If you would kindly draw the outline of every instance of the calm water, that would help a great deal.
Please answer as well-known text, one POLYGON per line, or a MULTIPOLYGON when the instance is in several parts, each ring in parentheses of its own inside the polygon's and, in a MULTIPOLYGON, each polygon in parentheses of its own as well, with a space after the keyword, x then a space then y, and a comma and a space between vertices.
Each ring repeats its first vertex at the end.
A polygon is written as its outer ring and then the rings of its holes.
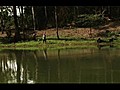
POLYGON ((51 51, 45 50, 41 51, 39 50, 33 51, 19 50, 4 50, 0 51, 0 83, 120 83, 120 50, 118 49, 112 49, 108 48, 110 49, 100 49, 102 50, 96 49, 77 49, 57 50, 49 50, 51 51))

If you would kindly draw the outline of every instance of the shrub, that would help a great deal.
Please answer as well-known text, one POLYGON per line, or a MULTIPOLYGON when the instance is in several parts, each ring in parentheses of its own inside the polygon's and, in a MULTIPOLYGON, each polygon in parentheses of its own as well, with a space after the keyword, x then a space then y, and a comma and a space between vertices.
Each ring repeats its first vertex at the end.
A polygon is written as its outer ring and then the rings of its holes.
POLYGON ((100 16, 102 15, 97 14, 93 15, 95 14, 81 14, 83 15, 79 15, 75 21, 76 27, 95 27, 101 25, 105 23, 105 21, 104 17, 100 16))

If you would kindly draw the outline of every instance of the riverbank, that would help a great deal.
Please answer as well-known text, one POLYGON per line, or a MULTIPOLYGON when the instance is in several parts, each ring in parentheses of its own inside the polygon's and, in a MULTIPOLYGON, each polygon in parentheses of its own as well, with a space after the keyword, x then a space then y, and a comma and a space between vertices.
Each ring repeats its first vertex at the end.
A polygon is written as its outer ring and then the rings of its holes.
MULTIPOLYGON (((81 48, 81 49, 85 48, 83 49, 88 48, 94 48, 99 49, 98 45, 96 41, 96 39, 85 39, 87 40, 81 39, 67 39, 59 40, 55 39, 57 40, 51 40, 49 37, 46 43, 45 42, 44 44, 42 40, 38 41, 30 41, 22 42, 7 44, 0 44, 0 48, 3 49, 15 49, 22 50, 20 49, 25 50, 37 50, 37 49, 41 50, 45 49, 49 50, 58 49, 72 49, 81 48)), ((120 48, 120 40, 118 39, 119 40, 115 40, 112 44, 114 47, 115 48, 120 48)), ((106 48, 110 48, 110 43, 102 43, 100 44, 103 49, 103 47, 106 48)))
POLYGON ((47 40, 47 42, 45 43, 42 42, 42 40, 38 41, 30 41, 22 42, 7 44, 0 44, 0 48, 3 49, 59 49, 74 48, 82 48, 87 47, 85 48, 89 47, 96 46, 95 40, 90 40, 92 41, 86 40, 88 41, 81 40, 77 41, 79 40, 66 40, 68 41, 64 40, 47 40))
MULTIPOLYGON (((111 38, 110 36, 106 37, 102 36, 105 35, 107 32, 107 35, 118 34, 119 34, 120 32, 120 25, 117 24, 120 24, 120 21, 119 23, 117 22, 113 22, 109 23, 110 24, 103 26, 98 27, 100 28, 92 28, 90 33, 90 28, 71 28, 67 29, 59 28, 59 33, 58 31, 60 39, 61 40, 58 40, 56 34, 56 30, 55 28, 44 30, 36 30, 37 40, 38 41, 24 41, 26 42, 21 41, 17 43, 3 44, 4 43, 0 42, 0 48, 3 49, 25 49, 23 50, 28 49, 42 49, 40 50, 47 49, 59 49, 76 48, 98 48, 97 46, 97 42, 96 42, 99 37, 100 37, 105 40, 109 40, 111 38), (42 40, 42 36, 45 31, 47 36, 47 41, 45 45, 42 40)), ((120 36, 118 35, 117 40, 114 40, 113 42, 113 46, 115 46, 115 48, 120 48, 120 36)), ((0 31, 0 38, 2 38, 6 37, 6 33, 2 34, 0 31)), ((103 43, 102 47, 104 47, 105 46, 106 48, 110 46, 105 43, 103 43)))

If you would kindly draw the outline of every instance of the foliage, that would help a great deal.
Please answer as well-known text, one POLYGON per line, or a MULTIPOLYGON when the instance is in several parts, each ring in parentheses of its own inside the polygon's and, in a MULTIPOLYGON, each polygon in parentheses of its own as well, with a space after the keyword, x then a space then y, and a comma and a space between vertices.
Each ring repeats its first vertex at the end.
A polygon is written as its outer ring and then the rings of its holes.
POLYGON ((58 22, 59 25, 57 26, 62 27, 69 23, 73 21, 74 17, 73 19, 74 13, 73 15, 74 10, 73 12, 72 7, 66 7, 68 6, 61 7, 63 6, 60 7, 59 5, 58 10, 58 20, 59 24, 58 22))
MULTIPOLYGON (((67 26, 68 28, 72 26, 74 24, 73 26, 80 27, 96 27, 100 25, 102 25, 106 23, 106 19, 105 18, 106 16, 108 20, 109 18, 113 20, 119 20, 120 8, 119 6, 85 6, 57 6, 57 10, 58 22, 58 27, 61 28, 65 27, 67 26)), ((36 29, 39 30, 49 28, 55 28, 55 6, 46 6, 46 8, 45 10, 45 6, 34 6, 35 20, 36 29)), ((29 30, 33 29, 33 23, 32 8, 31 8, 32 6, 16 6, 16 9, 20 8, 19 9, 17 12, 21 15, 17 15, 16 17, 18 24, 19 29, 18 30, 22 28, 21 33, 23 30, 23 34, 24 33, 25 30, 26 34, 23 35, 30 37, 28 36, 32 36, 31 35, 26 35, 29 34, 27 31, 31 31, 29 30), (23 16, 21 13, 22 10, 20 9, 23 7, 23 16)), ((0 6, 0 21, 1 31, 6 31, 4 32, 10 31, 15 28, 14 20, 13 16, 14 16, 13 10, 13 6, 0 6)), ((108 36, 111 36, 115 33, 108 33, 107 37, 108 36)), ((9 41, 9 39, 5 41, 9 41)))
MULTIPOLYGON (((5 30, 12 29, 14 28, 14 20, 12 16, 8 14, 12 12, 12 10, 7 8, 7 6, 5 9, 5 6, 3 12, 0 12, 0 16, 3 20, 3 22, 5 30)), ((1 22, 1 24, 2 24, 2 23, 1 22)))
POLYGON ((93 15, 95 14, 83 14, 79 15, 75 21, 77 27, 95 27, 99 25, 101 25, 105 23, 104 17, 100 16, 102 15, 97 14, 93 15))

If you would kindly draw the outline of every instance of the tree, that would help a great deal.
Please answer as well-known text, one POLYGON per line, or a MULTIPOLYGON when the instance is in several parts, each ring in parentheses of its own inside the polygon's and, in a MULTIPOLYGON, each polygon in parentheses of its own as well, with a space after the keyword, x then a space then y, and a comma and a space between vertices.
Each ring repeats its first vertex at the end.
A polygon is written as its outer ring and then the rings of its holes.
POLYGON ((10 29, 14 26, 13 22, 13 18, 11 14, 12 13, 13 14, 11 7, 12 6, 0 6, 1 14, 1 30, 3 35, 5 31, 6 32, 8 39, 11 35, 10 29))
POLYGON ((34 31, 36 29, 35 26, 35 16, 34 11, 34 7, 32 5, 32 11, 33 21, 34 31))
POLYGON ((17 16, 16 12, 17 14, 16 10, 16 6, 13 6, 13 12, 14 18, 15 30, 15 37, 14 35, 15 42, 18 42, 20 39, 20 32, 18 28, 18 26, 17 16))
POLYGON ((47 29, 47 19, 48 19, 47 16, 47 8, 48 7, 44 6, 45 10, 45 23, 46 25, 45 25, 47 29))
POLYGON ((58 40, 59 39, 58 28, 58 23, 57 19, 58 21, 57 11, 57 7, 55 5, 55 22, 56 28, 57 32, 56 30, 57 36, 58 40))
POLYGON ((1 6, 1 29, 3 35, 4 33, 4 29, 3 16, 3 6, 1 6))
POLYGON ((21 16, 20 14, 21 18, 21 26, 23 33, 23 34, 25 40, 25 36, 24 25, 24 21, 23 10, 23 6, 21 6, 21 16))

